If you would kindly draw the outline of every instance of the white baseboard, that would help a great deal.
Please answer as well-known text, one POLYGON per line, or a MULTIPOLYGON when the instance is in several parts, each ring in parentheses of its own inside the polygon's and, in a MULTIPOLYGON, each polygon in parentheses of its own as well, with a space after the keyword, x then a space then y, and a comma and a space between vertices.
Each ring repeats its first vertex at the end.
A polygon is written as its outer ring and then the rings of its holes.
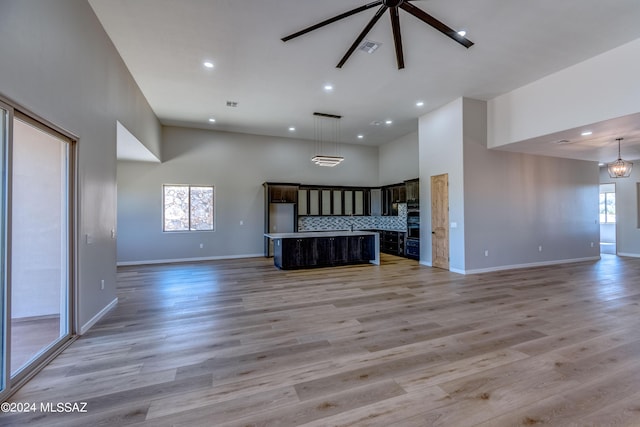
POLYGON ((594 257, 589 257, 570 259, 557 260, 520 264, 499 266, 479 269, 465 270, 461 271, 461 274, 474 274, 500 271, 516 269, 537 267, 563 264, 579 262, 592 261, 596 261, 602 258, 599 255, 594 257))
POLYGON ((640 254, 632 253, 618 252, 617 255, 619 256, 632 257, 636 258, 640 258, 640 254))
POLYGON ((118 298, 117 297, 101 310, 86 323, 80 327, 78 334, 81 335, 85 334, 89 329, 103 317, 112 309, 116 306, 118 302, 118 298))
POLYGON ((246 254, 240 255, 218 256, 204 257, 171 259, 151 260, 127 261, 117 262, 117 266, 131 266, 144 265, 157 264, 180 263, 187 262, 210 261, 214 260, 237 259, 247 258, 264 257, 263 253, 258 254, 246 254))
POLYGON ((422 265, 429 267, 432 267, 432 263, 427 261, 420 261, 419 264, 422 265))

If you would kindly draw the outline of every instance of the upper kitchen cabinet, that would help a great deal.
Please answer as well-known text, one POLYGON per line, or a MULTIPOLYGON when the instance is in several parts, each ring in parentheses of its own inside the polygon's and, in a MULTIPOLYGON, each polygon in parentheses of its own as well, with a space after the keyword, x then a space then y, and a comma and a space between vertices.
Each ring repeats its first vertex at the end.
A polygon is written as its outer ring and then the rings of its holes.
POLYGON ((267 191, 269 203, 297 203, 299 185, 297 184, 269 183, 265 183, 264 185, 267 191))
POLYGON ((386 186, 382 188, 382 215, 397 216, 398 214, 398 204, 403 203, 407 203, 407 205, 415 207, 419 201, 419 180, 417 177, 416 179, 408 180, 402 183, 395 184, 386 186))
POLYGON ((405 181, 406 197, 406 203, 413 205, 418 205, 419 201, 419 179, 416 178, 411 180, 405 181))
POLYGON ((354 215, 365 215, 365 191, 363 190, 356 190, 352 193, 354 193, 354 215))
POLYGON ((369 190, 370 200, 370 216, 382 216, 382 189, 378 188, 369 190))
POLYGON ((304 189, 299 189, 298 192, 298 215, 308 215, 309 205, 309 195, 308 190, 304 189))
POLYGON ((346 189, 343 191, 344 201, 344 207, 345 207, 343 215, 351 215, 358 216, 369 215, 369 189, 346 189))
POLYGON ((327 187, 305 186, 297 189, 298 207, 298 215, 319 216, 332 216, 369 215, 369 188, 339 187, 327 187))
POLYGON ((383 215, 394 216, 398 216, 398 203, 406 203, 406 188, 404 183, 396 184, 383 187, 382 191, 383 203, 383 215))
POLYGON ((343 193, 342 191, 338 189, 334 189, 333 191, 332 189, 332 214, 335 215, 343 215, 343 193))

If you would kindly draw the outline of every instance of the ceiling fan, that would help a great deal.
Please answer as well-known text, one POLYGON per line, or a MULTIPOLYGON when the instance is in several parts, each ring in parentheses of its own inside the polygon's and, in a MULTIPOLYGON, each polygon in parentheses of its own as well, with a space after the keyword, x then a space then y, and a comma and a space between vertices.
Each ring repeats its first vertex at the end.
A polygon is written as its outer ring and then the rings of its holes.
POLYGON ((337 69, 342 67, 384 13, 388 10, 390 15, 398 69, 404 69, 404 59, 399 18, 399 14, 400 8, 429 25, 457 42, 467 48, 471 47, 474 43, 469 40, 459 33, 421 9, 410 3, 415 0, 377 0, 335 16, 282 38, 281 40, 285 42, 350 16, 377 6, 380 6, 376 13, 358 36, 337 65, 337 69))

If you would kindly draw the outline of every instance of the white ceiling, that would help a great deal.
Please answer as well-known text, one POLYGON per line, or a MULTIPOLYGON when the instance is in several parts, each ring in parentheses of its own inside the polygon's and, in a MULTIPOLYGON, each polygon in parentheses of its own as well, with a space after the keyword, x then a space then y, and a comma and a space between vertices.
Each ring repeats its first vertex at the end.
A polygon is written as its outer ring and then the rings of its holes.
MULTIPOLYGON (((358 0, 88 0, 162 124, 304 139, 314 139, 313 111, 341 115, 341 142, 379 145, 416 131, 418 117, 461 96, 487 100, 640 37, 640 0, 418 0, 413 3, 455 29, 464 29, 475 45, 466 49, 402 10, 400 16, 406 69, 397 70, 389 16, 383 16, 366 38, 383 44, 373 55, 357 50, 341 70, 334 67, 376 11, 376 7, 284 43, 281 37, 371 1, 358 0), (393 120, 392 126, 370 124, 387 119, 393 120), (215 62, 213 70, 202 67, 205 60, 215 62), (325 82, 335 87, 330 94, 323 90, 325 82), (236 108, 227 107, 227 101, 239 102, 236 108), (426 104, 419 108, 414 104, 420 100, 426 104), (211 116, 217 120, 212 124, 207 121, 211 116)), ((640 144, 638 116, 617 123, 598 124, 610 132, 591 146, 549 143, 565 138, 559 135, 515 145, 507 149, 591 160, 612 161, 611 152, 600 148, 618 136, 626 136, 624 144, 640 144)))

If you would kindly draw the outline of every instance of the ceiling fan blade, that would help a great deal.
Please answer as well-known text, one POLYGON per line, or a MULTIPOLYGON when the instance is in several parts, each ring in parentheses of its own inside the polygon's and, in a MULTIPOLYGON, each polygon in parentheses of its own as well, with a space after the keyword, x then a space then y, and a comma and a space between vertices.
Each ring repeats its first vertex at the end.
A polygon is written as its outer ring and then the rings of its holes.
POLYGON ((373 27, 388 8, 383 5, 378 10, 374 16, 365 27, 340 61, 336 67, 340 69, 344 65, 351 55, 357 48, 365 37, 373 27))
POLYGON ((306 28, 282 38, 281 40, 284 42, 300 36, 337 21, 353 15, 371 8, 382 4, 382 0, 378 0, 373 2, 372 2, 351 10, 338 15, 316 24, 306 28))
POLYGON ((392 7, 394 8, 389 8, 391 18, 391 22, 393 33, 397 63, 398 69, 404 69, 404 60, 402 42, 400 27, 399 16, 399 11, 397 7, 392 7))
POLYGON ((441 32, 467 48, 471 47, 474 43, 462 36, 461 36, 454 30, 421 9, 412 4, 405 1, 399 7, 441 32))

